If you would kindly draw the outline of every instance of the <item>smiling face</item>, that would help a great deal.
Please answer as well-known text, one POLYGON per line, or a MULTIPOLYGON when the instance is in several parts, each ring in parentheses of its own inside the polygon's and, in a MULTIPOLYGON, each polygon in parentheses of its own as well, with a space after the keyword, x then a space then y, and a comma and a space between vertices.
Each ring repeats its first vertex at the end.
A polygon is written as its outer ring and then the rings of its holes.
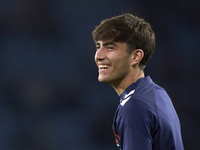
POLYGON ((126 79, 130 72, 131 67, 131 53, 130 55, 127 51, 127 44, 125 43, 116 42, 104 41, 98 41, 96 44, 97 51, 96 52, 95 57, 95 61, 99 69, 99 74, 98 79, 100 82, 104 82, 109 84, 113 86, 117 86, 126 79))

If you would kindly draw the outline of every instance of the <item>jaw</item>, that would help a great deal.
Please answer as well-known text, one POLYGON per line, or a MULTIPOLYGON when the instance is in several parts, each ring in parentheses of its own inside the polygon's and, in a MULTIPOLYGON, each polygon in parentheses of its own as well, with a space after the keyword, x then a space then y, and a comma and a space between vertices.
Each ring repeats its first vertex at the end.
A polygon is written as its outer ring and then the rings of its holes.
POLYGON ((101 73, 99 73, 98 80, 100 82, 106 83, 109 82, 110 79, 108 78, 110 78, 109 75, 101 73))
POLYGON ((107 74, 99 73, 98 80, 99 82, 106 83, 110 85, 115 88, 119 86, 122 82, 123 81, 123 77, 119 77, 114 74, 107 74))
POLYGON ((106 83, 110 85, 114 88, 116 89, 119 88, 123 88, 125 87, 126 89, 126 85, 131 83, 132 78, 134 75, 127 70, 118 72, 116 72, 112 70, 108 71, 110 72, 103 72, 105 73, 100 72, 98 77, 98 81, 104 83, 106 83))

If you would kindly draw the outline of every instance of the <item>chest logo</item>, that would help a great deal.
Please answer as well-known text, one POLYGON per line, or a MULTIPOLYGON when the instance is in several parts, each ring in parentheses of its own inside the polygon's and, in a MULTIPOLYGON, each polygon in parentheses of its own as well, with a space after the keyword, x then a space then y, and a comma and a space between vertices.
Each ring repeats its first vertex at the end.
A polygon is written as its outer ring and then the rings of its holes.
POLYGON ((131 95, 136 91, 134 90, 133 90, 124 96, 124 100, 119 104, 122 106, 124 106, 127 101, 131 98, 131 95))

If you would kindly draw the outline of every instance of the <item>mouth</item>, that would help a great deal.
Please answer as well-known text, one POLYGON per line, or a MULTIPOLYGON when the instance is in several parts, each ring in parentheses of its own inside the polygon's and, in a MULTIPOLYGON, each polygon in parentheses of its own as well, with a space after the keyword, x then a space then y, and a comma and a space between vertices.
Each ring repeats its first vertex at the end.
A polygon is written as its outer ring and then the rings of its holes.
POLYGON ((108 69, 110 67, 107 65, 99 65, 99 69, 108 69))
POLYGON ((107 65, 100 65, 98 66, 99 70, 100 71, 104 71, 109 69, 109 66, 107 65))

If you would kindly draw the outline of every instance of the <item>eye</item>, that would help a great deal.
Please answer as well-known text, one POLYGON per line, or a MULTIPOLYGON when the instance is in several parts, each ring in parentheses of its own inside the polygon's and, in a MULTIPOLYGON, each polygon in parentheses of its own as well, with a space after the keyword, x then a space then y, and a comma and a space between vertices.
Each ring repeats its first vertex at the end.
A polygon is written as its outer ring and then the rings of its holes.
POLYGON ((96 46, 96 50, 100 49, 100 46, 96 46))
POLYGON ((115 48, 110 46, 106 48, 109 50, 113 50, 115 48))
POLYGON ((96 46, 96 50, 100 49, 100 44, 98 42, 94 45, 96 46))

